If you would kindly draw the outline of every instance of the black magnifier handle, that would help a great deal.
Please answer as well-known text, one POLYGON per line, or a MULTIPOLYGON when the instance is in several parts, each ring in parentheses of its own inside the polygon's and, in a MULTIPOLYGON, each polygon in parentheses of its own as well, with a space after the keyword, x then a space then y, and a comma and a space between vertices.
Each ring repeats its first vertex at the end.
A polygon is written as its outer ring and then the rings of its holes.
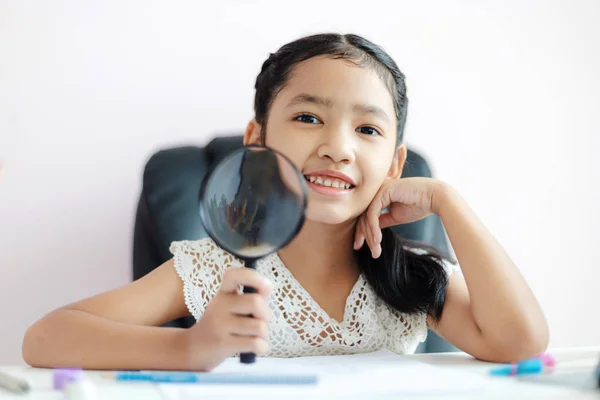
MULTIPOLYGON (((244 364, 250 364, 255 363, 256 359, 256 353, 240 353, 240 362, 244 364)), ((248 260, 244 263, 246 268, 256 269, 256 260, 248 260)), ((243 286, 243 293, 257 293, 256 288, 251 287, 247 286, 243 286)), ((252 318, 252 315, 247 316, 252 318)))

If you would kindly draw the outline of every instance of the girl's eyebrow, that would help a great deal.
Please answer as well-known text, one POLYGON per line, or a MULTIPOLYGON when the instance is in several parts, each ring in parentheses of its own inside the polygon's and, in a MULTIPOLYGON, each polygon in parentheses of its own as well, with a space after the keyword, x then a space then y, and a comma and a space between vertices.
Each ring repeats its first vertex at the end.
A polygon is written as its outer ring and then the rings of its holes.
MULTIPOLYGON (((292 107, 299 104, 313 104, 330 108, 333 106, 333 100, 304 93, 301 93, 294 97, 288 104, 286 108, 292 107)), ((379 117, 389 122, 390 119, 386 112, 380 107, 370 104, 353 104, 352 110, 361 114, 372 114, 377 117, 379 117)))
POLYGON ((352 108, 354 112, 358 112, 362 114, 372 114, 376 116, 389 122, 390 119, 386 112, 381 108, 374 105, 368 104, 355 104, 352 108))
POLYGON ((324 98, 303 93, 301 93, 293 98, 290 102, 286 107, 286 108, 294 106, 300 104, 307 103, 319 105, 327 107, 328 108, 332 108, 333 102, 329 99, 324 98))

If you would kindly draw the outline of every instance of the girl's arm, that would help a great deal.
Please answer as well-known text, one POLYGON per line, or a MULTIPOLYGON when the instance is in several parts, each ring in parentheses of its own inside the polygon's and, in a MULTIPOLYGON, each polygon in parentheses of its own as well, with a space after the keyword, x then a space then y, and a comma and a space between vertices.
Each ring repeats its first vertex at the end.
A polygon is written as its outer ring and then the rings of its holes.
POLYGON ((184 329, 155 327, 188 314, 184 301, 182 284, 173 266, 172 261, 168 261, 144 277, 124 287, 116 289, 53 311, 31 326, 25 334, 22 347, 24 361, 35 367, 80 367, 92 369, 152 369, 158 366, 165 369, 184 369, 186 365, 185 348, 186 343, 183 339, 184 329))
POLYGON ((38 367, 81 367, 86 369, 167 370, 211 370, 233 354, 245 352, 264 354, 268 347, 268 322, 270 315, 267 299, 271 291, 270 283, 256 271, 245 268, 230 268, 224 271, 219 290, 209 303, 197 323, 189 329, 158 327, 169 321, 189 314, 184 300, 183 285, 173 265, 173 261, 169 261, 146 276, 126 286, 79 302, 52 312, 29 328, 23 342, 23 357, 28 364, 38 367), (252 286, 258 293, 238 295, 239 286, 252 286))
POLYGON ((455 273, 450 276, 442 316, 438 324, 430 317, 427 324, 448 341, 477 358, 498 362, 514 361, 535 355, 543 351, 548 345, 549 335, 547 322, 534 296, 516 267, 502 248, 458 193, 448 184, 429 178, 405 178, 386 180, 364 214, 360 218, 356 231, 355 249, 360 248, 366 240, 375 259, 381 255, 382 228, 417 221, 435 212, 440 216, 461 267, 463 275, 455 273), (388 207, 390 211, 382 214, 382 210, 388 207))
POLYGON ((443 337, 465 351, 481 359, 498 362, 506 362, 527 358, 543 352, 547 348, 549 337, 548 325, 539 304, 515 265, 500 245, 458 193, 448 185, 438 182, 432 196, 432 211, 439 215, 447 232, 463 274, 451 274, 442 317, 437 325, 430 320, 429 325, 443 337))

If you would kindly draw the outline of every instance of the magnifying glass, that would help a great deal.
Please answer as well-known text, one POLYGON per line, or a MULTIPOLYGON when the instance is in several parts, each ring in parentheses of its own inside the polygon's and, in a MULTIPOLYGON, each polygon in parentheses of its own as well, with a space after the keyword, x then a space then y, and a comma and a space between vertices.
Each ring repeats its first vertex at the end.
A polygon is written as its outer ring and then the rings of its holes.
MULTIPOLYGON (((233 152, 220 162, 203 182, 200 192, 200 217, 208 234, 218 246, 244 261, 246 267, 255 269, 257 260, 273 253, 286 246, 299 232, 304 222, 307 205, 307 186, 304 177, 289 159, 273 149, 262 146, 247 146, 233 152)), ((242 353, 239 360, 243 363, 254 363, 255 353, 242 353)), ((257 293, 253 287, 243 287, 243 293, 257 293)))

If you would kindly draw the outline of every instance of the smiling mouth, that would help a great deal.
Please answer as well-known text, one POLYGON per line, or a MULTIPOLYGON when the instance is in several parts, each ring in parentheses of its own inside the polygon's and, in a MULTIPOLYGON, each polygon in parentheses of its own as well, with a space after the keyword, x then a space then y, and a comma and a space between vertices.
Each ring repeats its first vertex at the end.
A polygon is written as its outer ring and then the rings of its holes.
POLYGON ((315 185, 324 187, 328 187, 341 190, 350 190, 356 187, 355 186, 341 179, 328 176, 310 175, 304 175, 304 178, 309 182, 315 185))

